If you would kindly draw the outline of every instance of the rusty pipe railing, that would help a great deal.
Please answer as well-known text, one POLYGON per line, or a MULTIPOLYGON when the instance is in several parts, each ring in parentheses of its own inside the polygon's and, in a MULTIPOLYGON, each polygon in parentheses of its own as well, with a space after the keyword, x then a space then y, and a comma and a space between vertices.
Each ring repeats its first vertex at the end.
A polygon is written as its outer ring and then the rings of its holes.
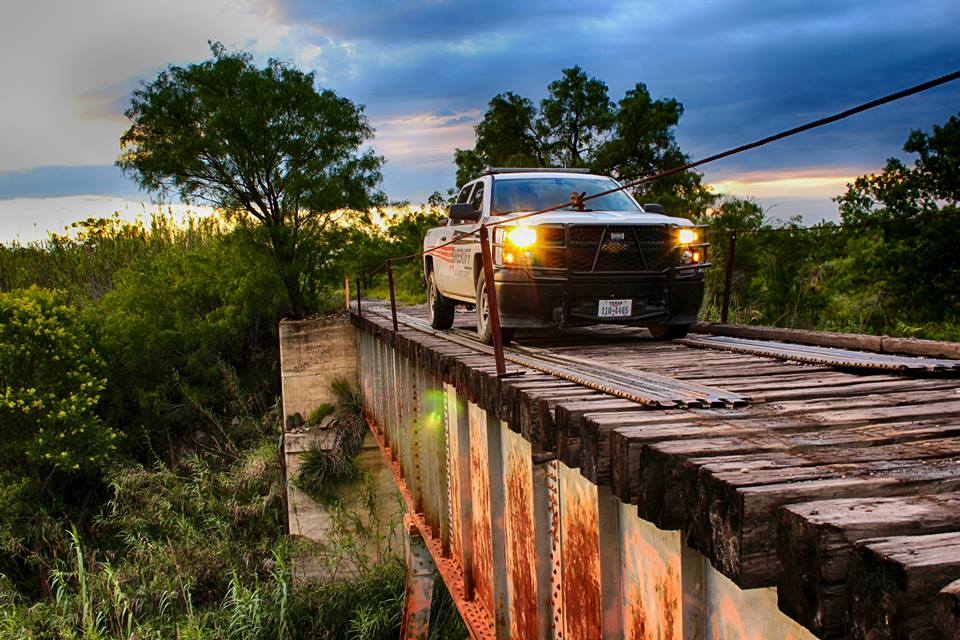
POLYGON ((721 323, 726 324, 728 321, 729 307, 736 249, 736 244, 737 234, 736 229, 732 229, 729 235, 725 269, 724 285, 722 302, 721 317, 721 323))

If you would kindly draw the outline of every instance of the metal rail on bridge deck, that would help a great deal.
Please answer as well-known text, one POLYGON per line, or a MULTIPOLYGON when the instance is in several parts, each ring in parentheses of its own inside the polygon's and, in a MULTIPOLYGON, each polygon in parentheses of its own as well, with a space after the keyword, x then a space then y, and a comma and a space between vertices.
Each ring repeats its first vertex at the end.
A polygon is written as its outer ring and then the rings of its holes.
POLYGON ((950 374, 960 373, 960 361, 947 359, 874 353, 839 348, 797 344, 773 341, 721 336, 699 336, 685 338, 677 341, 688 346, 770 357, 804 363, 858 369, 895 370, 905 372, 921 372, 950 374))
MULTIPOLYGON (((565 380, 649 407, 658 409, 693 407, 741 407, 747 404, 748 398, 726 390, 623 366, 607 367, 578 358, 567 356, 529 347, 514 346, 504 356, 506 361, 565 380)), ((492 349, 465 332, 454 330, 447 332, 435 330, 416 318, 399 312, 403 324, 418 331, 438 336, 460 345, 485 353, 490 353, 492 349)), ((368 307, 368 311, 386 317, 389 311, 381 307, 368 307)))

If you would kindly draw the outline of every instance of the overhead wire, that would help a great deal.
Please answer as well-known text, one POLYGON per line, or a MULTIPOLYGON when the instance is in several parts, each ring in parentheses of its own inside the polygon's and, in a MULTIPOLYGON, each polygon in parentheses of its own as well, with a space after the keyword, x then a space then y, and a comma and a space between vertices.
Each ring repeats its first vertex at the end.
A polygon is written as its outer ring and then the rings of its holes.
MULTIPOLYGON (((817 128, 836 122, 866 111, 931 89, 960 79, 960 69, 938 77, 860 104, 836 113, 727 150, 650 175, 624 183, 616 187, 589 195, 580 194, 576 199, 577 204, 629 189, 695 168, 817 128)), ((450 240, 421 251, 388 259, 395 262, 420 257, 444 247, 458 243, 464 238, 479 234, 480 226, 493 227, 510 224, 540 215, 570 207, 573 201, 567 201, 557 205, 526 213, 499 221, 492 221, 479 225, 477 229, 459 234, 450 240)), ((368 277, 378 272, 386 266, 386 262, 364 276, 368 277)))

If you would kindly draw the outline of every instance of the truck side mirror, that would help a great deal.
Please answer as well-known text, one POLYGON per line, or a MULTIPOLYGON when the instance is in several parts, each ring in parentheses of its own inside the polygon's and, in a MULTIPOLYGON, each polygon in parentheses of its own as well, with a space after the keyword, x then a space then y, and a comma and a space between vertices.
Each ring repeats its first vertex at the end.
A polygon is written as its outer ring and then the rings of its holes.
POLYGON ((448 215, 451 220, 462 222, 475 222, 480 220, 481 212, 474 209, 472 205, 468 203, 457 203, 449 206, 448 215))
POLYGON ((661 204, 655 203, 647 203, 643 205, 643 208, 646 213, 659 214, 665 214, 665 209, 661 204))

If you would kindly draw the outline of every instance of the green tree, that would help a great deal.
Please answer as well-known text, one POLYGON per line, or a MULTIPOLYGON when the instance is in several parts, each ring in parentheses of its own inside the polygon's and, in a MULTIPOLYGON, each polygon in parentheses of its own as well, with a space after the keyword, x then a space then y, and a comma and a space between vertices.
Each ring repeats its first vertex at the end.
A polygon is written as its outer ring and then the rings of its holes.
POLYGON ((107 380, 103 377, 104 363, 93 347, 92 341, 82 322, 79 310, 68 304, 64 293, 32 287, 0 294, 0 425, 0 457, 6 470, 17 469, 20 474, 47 482, 54 474, 63 477, 97 473, 115 450, 117 433, 103 423, 95 412, 107 380))
POLYGON ((143 460, 145 439, 160 452, 169 451, 170 443, 191 435, 214 414, 229 413, 229 384, 224 372, 239 371, 243 387, 269 394, 275 391, 276 326, 286 304, 278 275, 271 269, 250 269, 256 250, 239 231, 212 236, 194 247, 171 247, 131 263, 116 274, 113 289, 86 310, 96 327, 99 349, 108 362, 109 379, 102 410, 109 422, 127 431, 138 449, 127 453, 143 460))
POLYGON ((480 122, 475 127, 476 142, 473 150, 456 150, 455 159, 458 168, 457 183, 460 187, 488 166, 514 167, 529 166, 544 166, 543 145, 537 134, 535 118, 537 113, 533 102, 512 92, 495 95, 488 104, 488 108, 480 122))
POLYGON ((548 85, 548 96, 540 102, 540 117, 537 126, 543 137, 552 162, 555 166, 582 167, 589 165, 613 124, 614 118, 614 106, 609 98, 607 85, 598 79, 590 77, 578 66, 562 70, 563 77, 548 85))
MULTIPOLYGON (((680 150, 672 131, 678 125, 684 110, 682 104, 672 98, 653 99, 644 83, 637 83, 619 102, 614 113, 613 133, 597 152, 593 164, 594 170, 614 176, 625 181, 651 175, 687 163, 690 158, 680 150)), ((695 171, 686 171, 637 187, 632 194, 641 202, 658 202, 674 215, 694 216, 703 212, 715 202, 716 196, 702 184, 702 175, 695 171)))
POLYGON ((221 44, 212 44, 213 59, 183 67, 172 66, 133 92, 126 116, 133 122, 121 139, 122 153, 116 163, 144 189, 162 195, 176 193, 186 202, 213 204, 237 215, 236 221, 248 225, 252 235, 265 249, 284 286, 293 315, 302 316, 309 312, 305 291, 308 261, 314 239, 333 224, 338 212, 348 208, 364 209, 382 198, 378 191, 382 158, 362 147, 373 134, 361 107, 328 89, 315 89, 315 77, 274 59, 259 69, 247 53, 228 53, 221 44))
POLYGON ((944 126, 934 125, 930 134, 917 129, 911 132, 903 148, 906 153, 918 155, 911 166, 896 158, 888 159, 882 171, 878 173, 859 177, 848 187, 846 193, 836 198, 843 222, 849 224, 883 220, 910 218, 919 214, 955 212, 960 204, 960 117, 952 116, 944 126))
POLYGON ((887 330, 893 318, 910 318, 912 322, 955 322, 960 304, 960 267, 954 258, 956 241, 960 234, 960 117, 952 116, 943 126, 935 125, 930 133, 918 130, 911 131, 903 148, 905 152, 917 156, 911 165, 891 157, 879 173, 858 177, 837 200, 843 223, 872 227, 860 233, 874 241, 850 244, 847 252, 867 251, 871 259, 853 262, 849 268, 867 271, 870 282, 878 283, 875 294, 877 309, 872 329, 887 330))
MULTIPOLYGON (((644 83, 637 83, 616 105, 609 99, 607 86, 600 80, 589 76, 577 66, 563 70, 562 77, 548 85, 548 94, 537 107, 528 99, 511 92, 496 95, 489 103, 487 111, 476 127, 474 149, 457 149, 455 155, 458 188, 475 177, 487 166, 588 167, 595 172, 610 175, 625 181, 649 175, 684 164, 689 160, 676 143, 673 132, 683 113, 683 106, 673 98, 653 99, 644 83)), ((642 202, 660 202, 671 214, 696 216, 715 202, 716 196, 702 182, 701 173, 688 171, 640 187, 632 192, 642 202)))

